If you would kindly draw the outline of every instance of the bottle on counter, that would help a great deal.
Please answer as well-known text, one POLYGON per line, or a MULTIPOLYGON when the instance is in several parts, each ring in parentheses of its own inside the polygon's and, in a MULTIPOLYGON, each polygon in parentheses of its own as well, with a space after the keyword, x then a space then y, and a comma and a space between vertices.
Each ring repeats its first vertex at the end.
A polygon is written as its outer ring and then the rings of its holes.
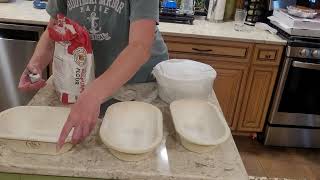
POLYGON ((194 13, 194 0, 181 0, 180 9, 180 13, 182 14, 193 15, 194 13))
POLYGON ((226 5, 224 15, 224 21, 232 21, 234 18, 236 6, 236 0, 226 0, 226 5))

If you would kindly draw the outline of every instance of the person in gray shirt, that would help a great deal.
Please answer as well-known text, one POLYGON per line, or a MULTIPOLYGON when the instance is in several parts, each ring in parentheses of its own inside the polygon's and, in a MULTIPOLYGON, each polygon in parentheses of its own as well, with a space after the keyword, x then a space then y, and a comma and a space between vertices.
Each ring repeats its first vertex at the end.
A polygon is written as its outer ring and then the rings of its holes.
MULTIPOLYGON (((48 0, 47 11, 51 18, 48 27, 51 27, 55 22, 56 15, 60 13, 86 27, 90 35, 92 41, 93 51, 95 59, 95 73, 97 78, 83 91, 75 104, 71 107, 71 111, 62 131, 59 140, 57 147, 59 149, 63 146, 65 139, 73 128, 72 143, 77 144, 86 138, 94 127, 98 118, 100 111, 100 105, 104 103, 104 100, 112 95, 122 86, 127 83, 147 82, 151 79, 150 75, 154 66, 160 62, 168 59, 168 55, 167 48, 157 27, 159 20, 159 0, 48 0)), ((54 49, 54 43, 49 37, 47 29, 40 39, 36 49, 26 69, 22 76, 18 87, 23 90, 32 90, 39 89, 45 85, 45 81, 42 80, 32 84, 28 78, 26 72, 41 73, 52 60, 54 49)))

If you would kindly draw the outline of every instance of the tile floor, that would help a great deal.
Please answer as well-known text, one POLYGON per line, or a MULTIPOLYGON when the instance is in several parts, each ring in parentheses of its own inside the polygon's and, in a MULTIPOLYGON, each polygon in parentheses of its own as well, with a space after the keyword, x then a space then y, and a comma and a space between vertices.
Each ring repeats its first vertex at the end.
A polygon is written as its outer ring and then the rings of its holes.
POLYGON ((292 178, 298 180, 320 180, 320 149, 310 149, 288 148, 274 147, 264 146, 260 143, 248 137, 242 136, 234 136, 235 141, 245 166, 249 175, 254 176, 274 177, 285 178, 292 178))

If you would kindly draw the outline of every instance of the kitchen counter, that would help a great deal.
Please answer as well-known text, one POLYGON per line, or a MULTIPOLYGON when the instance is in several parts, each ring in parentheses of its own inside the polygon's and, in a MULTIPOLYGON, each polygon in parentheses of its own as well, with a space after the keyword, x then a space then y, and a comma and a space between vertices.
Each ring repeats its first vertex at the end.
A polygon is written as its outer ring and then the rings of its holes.
MULTIPOLYGON (((282 45, 286 44, 286 41, 275 35, 273 35, 265 31, 259 30, 253 27, 251 32, 239 32, 234 30, 233 26, 233 22, 217 23, 213 23, 203 20, 195 20, 194 25, 179 24, 169 23, 165 23, 161 22, 159 26, 160 31, 165 35, 171 35, 185 37, 198 37, 210 39, 229 40, 260 43, 267 44, 275 44, 282 45)), ((0 3, 0 22, 19 23, 37 25, 46 25, 49 20, 49 16, 45 10, 40 10, 33 8, 32 1, 27 1, 19 0, 14 3, 0 3)))
MULTIPOLYGON (((211 152, 203 154, 199 154, 188 151, 181 146, 175 132, 169 110, 168 105, 156 97, 151 103, 160 108, 163 113, 164 121, 164 137, 161 144, 148 160, 136 162, 124 162, 117 159, 109 153, 107 148, 101 141, 97 134, 99 125, 101 124, 101 119, 92 134, 81 144, 74 147, 71 151, 59 156, 24 154, 16 153, 8 149, 5 141, 0 141, 0 172, 28 174, 59 176, 84 177, 110 179, 177 179, 185 180, 190 179, 198 180, 202 179, 236 180, 247 180, 248 176, 232 136, 224 143, 218 146, 211 152)), ((28 105, 38 105, 61 106, 50 80, 47 86, 38 92, 36 96, 31 101, 28 105)), ((219 105, 214 94, 213 103, 219 105)), ((153 84, 154 88, 157 85, 153 84)))

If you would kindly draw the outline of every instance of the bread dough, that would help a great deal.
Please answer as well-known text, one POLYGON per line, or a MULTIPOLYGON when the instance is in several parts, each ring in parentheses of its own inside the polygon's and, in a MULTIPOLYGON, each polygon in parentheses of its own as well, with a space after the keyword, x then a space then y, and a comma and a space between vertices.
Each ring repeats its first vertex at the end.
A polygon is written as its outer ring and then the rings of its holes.
POLYGON ((15 140, 3 139, 3 140, 11 150, 20 153, 38 154, 47 155, 57 155, 65 153, 72 149, 73 145, 70 143, 66 143, 58 153, 56 150, 56 143, 49 143, 43 142, 31 141, 15 140))
POLYGON ((58 140, 61 131, 67 119, 70 112, 70 108, 60 107, 36 106, 20 106, 13 108, 9 109, 0 113, 0 139, 3 139, 11 150, 22 153, 28 153, 54 155, 60 154, 68 151, 72 148, 72 144, 70 143, 72 130, 66 140, 67 143, 65 144, 60 152, 56 152, 56 143, 58 140))
POLYGON ((150 157, 151 156, 153 152, 151 152, 140 154, 130 154, 124 153, 111 149, 109 149, 110 153, 120 160, 125 161, 139 161, 144 160, 150 157))
POLYGON ((180 137, 180 141, 183 147, 190 151, 197 153, 205 153, 210 152, 217 146, 204 146, 195 144, 190 142, 186 140, 182 137, 180 137))
POLYGON ((214 105, 207 100, 191 99, 177 100, 170 104, 170 109, 172 116, 175 128, 179 135, 191 143, 203 146, 212 146, 217 145, 226 141, 231 133, 227 123, 221 111, 214 105))
POLYGON ((102 124, 100 128, 100 136, 103 143, 109 148, 122 152, 130 154, 141 154, 150 152, 154 150, 161 142, 163 135, 163 119, 161 111, 156 107, 147 103, 131 101, 129 102, 122 102, 111 105, 108 109, 106 113, 102 124))

